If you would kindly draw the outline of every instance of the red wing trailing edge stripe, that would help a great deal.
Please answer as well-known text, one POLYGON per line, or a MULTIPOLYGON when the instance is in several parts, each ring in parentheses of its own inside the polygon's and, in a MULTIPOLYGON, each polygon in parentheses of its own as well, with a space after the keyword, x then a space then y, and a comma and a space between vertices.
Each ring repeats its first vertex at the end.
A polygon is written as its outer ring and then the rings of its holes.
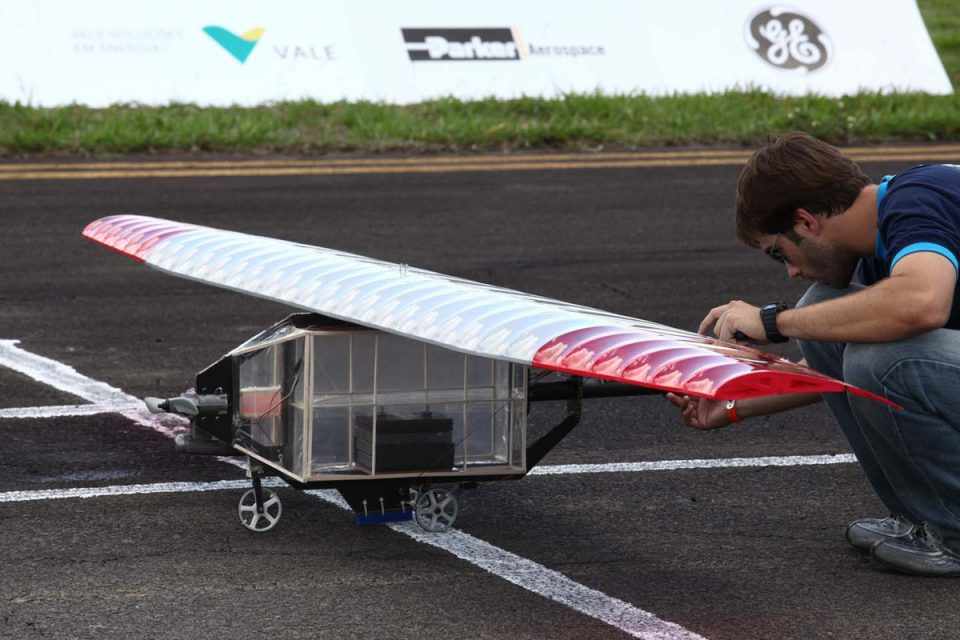
POLYGON ((898 405, 882 397, 750 348, 721 342, 705 337, 680 339, 663 337, 640 329, 630 332, 620 327, 601 327, 578 330, 556 337, 539 349, 532 362, 536 367, 570 374, 604 379, 701 397, 733 400, 762 396, 807 393, 849 392, 884 403, 899 410, 898 405))

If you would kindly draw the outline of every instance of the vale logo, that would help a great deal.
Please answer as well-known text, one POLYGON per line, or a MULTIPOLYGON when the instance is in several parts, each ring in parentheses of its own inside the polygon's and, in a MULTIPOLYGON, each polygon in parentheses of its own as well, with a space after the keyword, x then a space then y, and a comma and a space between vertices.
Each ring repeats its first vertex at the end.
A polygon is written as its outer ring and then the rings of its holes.
POLYGON ((222 27, 212 25, 204 27, 203 31, 213 39, 231 55, 242 64, 250 55, 264 33, 265 29, 259 27, 251 29, 238 36, 232 32, 222 27))

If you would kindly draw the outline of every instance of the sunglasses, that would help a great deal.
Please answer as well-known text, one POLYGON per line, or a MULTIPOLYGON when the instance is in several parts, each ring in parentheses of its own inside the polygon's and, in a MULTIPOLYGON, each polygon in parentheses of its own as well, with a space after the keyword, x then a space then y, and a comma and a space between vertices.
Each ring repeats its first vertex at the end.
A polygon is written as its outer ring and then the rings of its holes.
POLYGON ((772 244, 764 250, 769 257, 781 264, 788 264, 789 260, 788 259, 779 248, 777 244, 781 234, 776 234, 772 244))

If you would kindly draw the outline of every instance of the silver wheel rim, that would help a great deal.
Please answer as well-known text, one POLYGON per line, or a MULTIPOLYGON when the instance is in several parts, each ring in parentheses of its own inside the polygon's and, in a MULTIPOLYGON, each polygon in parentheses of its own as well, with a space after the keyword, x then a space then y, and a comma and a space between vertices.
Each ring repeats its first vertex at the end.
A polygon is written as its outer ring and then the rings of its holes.
POLYGON ((238 516, 244 527, 255 532, 263 532, 268 531, 276 525, 282 515, 282 505, 279 497, 273 490, 263 490, 264 499, 263 513, 257 513, 255 494, 252 488, 243 494, 238 505, 238 516))
POLYGON ((416 499, 415 508, 415 515, 417 523, 423 530, 434 533, 441 533, 450 529, 454 523, 458 514, 458 502, 456 496, 448 490, 440 488, 434 488, 419 493, 416 499))

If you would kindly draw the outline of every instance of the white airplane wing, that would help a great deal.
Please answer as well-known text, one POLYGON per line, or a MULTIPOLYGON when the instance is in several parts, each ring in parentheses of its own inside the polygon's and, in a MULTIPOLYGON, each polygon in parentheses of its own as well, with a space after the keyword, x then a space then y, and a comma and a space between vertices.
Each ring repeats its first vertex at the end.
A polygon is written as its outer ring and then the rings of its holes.
POLYGON ((459 351, 577 375, 628 383, 665 391, 723 400, 796 393, 847 391, 891 404, 888 400, 753 348, 724 343, 693 333, 638 319, 347 253, 280 240, 143 216, 117 214, 94 221, 82 232, 85 237, 161 271, 459 351))

